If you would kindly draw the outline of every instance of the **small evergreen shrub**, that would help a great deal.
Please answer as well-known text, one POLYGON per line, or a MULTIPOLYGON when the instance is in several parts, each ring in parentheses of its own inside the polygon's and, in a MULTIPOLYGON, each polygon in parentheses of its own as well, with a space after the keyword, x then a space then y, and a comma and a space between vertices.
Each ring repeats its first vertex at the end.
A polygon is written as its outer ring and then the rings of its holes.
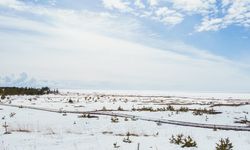
POLYGON ((111 122, 114 123, 118 123, 119 121, 120 120, 116 117, 111 117, 111 122))
POLYGON ((6 98, 6 96, 5 95, 1 95, 1 98, 2 100, 6 98))
POLYGON ((130 135, 129 131, 126 135, 127 137, 123 139, 123 142, 128 143, 132 143, 132 141, 130 139, 130 135))
POLYGON ((117 110, 119 111, 123 111, 123 109, 120 105, 117 110))
POLYGON ((173 106, 169 105, 167 107, 168 112, 169 111, 174 111, 175 110, 173 106))
POLYGON ((170 143, 174 144, 179 145, 183 148, 188 147, 197 147, 197 145, 196 141, 193 140, 190 136, 184 137, 184 136, 183 134, 179 134, 176 136, 172 135, 172 137, 170 139, 170 143))
POLYGON ((179 145, 182 144, 183 144, 183 136, 184 138, 183 134, 179 134, 176 136, 172 135, 172 137, 170 139, 170 143, 179 145))
POLYGON ((71 99, 70 98, 68 102, 70 103, 73 103, 73 100, 71 99))
POLYGON ((107 111, 106 107, 104 105, 103 108, 100 110, 104 111, 107 111))
POLYGON ((189 135, 188 137, 184 139, 183 144, 181 147, 183 148, 186 147, 197 147, 197 145, 196 141, 194 141, 189 135))
POLYGON ((79 115, 78 118, 98 118, 100 117, 88 114, 81 114, 83 115, 79 115))
POLYGON ((216 143, 216 150, 233 150, 233 146, 229 139, 230 138, 225 138, 227 139, 220 139, 219 143, 216 143))
POLYGON ((188 112, 189 110, 189 108, 185 107, 180 107, 179 111, 182 112, 188 112))
POLYGON ((113 143, 114 148, 119 148, 121 146, 118 146, 117 142, 115 143, 113 143))

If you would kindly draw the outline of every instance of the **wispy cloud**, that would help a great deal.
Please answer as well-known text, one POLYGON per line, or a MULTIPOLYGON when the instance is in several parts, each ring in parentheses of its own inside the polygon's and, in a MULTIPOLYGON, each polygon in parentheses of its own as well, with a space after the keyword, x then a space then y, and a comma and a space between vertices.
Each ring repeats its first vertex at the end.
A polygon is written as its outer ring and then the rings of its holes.
MULTIPOLYGON (((250 27, 250 0, 223 0, 219 1, 213 0, 172 0, 168 1, 160 0, 151 0, 145 1, 137 0, 133 2, 126 0, 102 0, 103 6, 108 9, 113 10, 117 10, 123 13, 128 13, 137 17, 147 18, 158 21, 163 23, 167 26, 172 26, 183 22, 187 16, 198 15, 202 16, 201 23, 195 26, 195 30, 199 32, 208 31, 216 31, 227 27, 233 25, 242 26, 248 28, 250 27)), ((27 11, 38 14, 42 15, 48 13, 43 7, 37 7, 25 5, 23 2, 15 0, 0 0, 0 6, 21 11, 27 11)), ((57 2, 53 0, 48 2, 53 5, 57 2)))
MULTIPOLYGON (((108 85, 111 87, 137 89, 141 88, 148 89, 170 89, 183 90, 187 89, 196 90, 246 90, 250 82, 250 77, 241 69, 248 67, 236 63, 219 56, 213 55, 205 50, 201 50, 180 42, 167 41, 160 41, 159 39, 152 37, 150 32, 146 32, 140 21, 115 14, 99 12, 81 11, 33 5, 31 10, 26 8, 32 7, 19 1, 10 5, 3 4, 2 7, 9 8, 12 14, 5 13, 0 15, 0 27, 8 27, 13 34, 9 34, 9 30, 0 29, 1 61, 0 66, 1 70, 1 74, 8 72, 18 73, 24 70, 33 76, 39 79, 47 79, 53 81, 74 81, 67 85, 74 86, 77 82, 92 86, 97 86, 103 88, 108 85), (39 16, 41 19, 31 19, 33 15, 39 16), (137 43, 138 39, 143 39, 145 42, 137 43), (151 43, 157 43, 159 47, 149 44, 151 43), (22 16, 23 12, 30 14, 22 16), (14 44, 9 41, 16 41, 14 44), (15 31, 17 29, 23 32, 15 31), (14 7, 16 4, 19 8, 14 7)), ((154 8, 155 14, 162 18, 174 13, 179 13, 164 7, 160 12, 158 8, 154 8)), ((20 79, 30 81, 23 74, 20 79)), ((1 80, 7 81, 11 78, 1 78, 1 80)))
POLYGON ((134 3, 137 8, 142 9, 146 7, 143 3, 142 0, 135 0, 135 2, 134 3))
POLYGON ((152 7, 157 6, 159 4, 159 0, 147 0, 148 4, 152 7))
POLYGON ((180 13, 166 6, 165 7, 161 7, 158 5, 160 1, 161 0, 149 0, 146 2, 140 1, 142 0, 137 0, 134 2, 122 0, 117 1, 115 0, 103 0, 104 7, 105 7, 112 10, 115 9, 123 13, 128 13, 138 17, 145 18, 149 18, 153 20, 156 20, 163 23, 168 26, 170 26, 178 24, 183 21, 183 15, 180 13))
POLYGON ((175 25, 180 23, 180 21, 181 23, 183 19, 183 15, 179 13, 174 10, 170 10, 169 8, 165 7, 162 7, 158 8, 155 12, 156 16, 154 17, 155 19, 160 21, 161 22, 162 22, 167 25, 175 25))
POLYGON ((103 4, 106 8, 111 9, 117 9, 124 12, 128 12, 131 11, 131 8, 129 8, 129 2, 127 2, 120 0, 103 0, 103 4))
POLYGON ((103 0, 103 4, 107 9, 118 10, 123 13, 128 13, 136 16, 150 19, 158 21, 163 23, 167 26, 171 26, 179 24, 183 22, 187 16, 200 15, 201 19, 197 26, 194 27, 195 30, 199 32, 208 31, 216 31, 227 27, 233 25, 241 26, 246 28, 250 28, 250 0, 222 0, 218 1, 214 0, 171 0, 167 1, 161 0, 152 0, 144 1, 138 0, 133 3, 127 0, 121 0, 117 1, 113 0, 103 0))
POLYGON ((220 3, 222 3, 222 10, 217 10, 220 11, 222 15, 216 15, 211 17, 207 17, 203 18, 201 25, 198 26, 197 29, 199 32, 204 31, 216 31, 221 29, 226 28, 231 25, 243 26, 244 27, 249 28, 250 26, 250 1, 248 0, 224 0, 220 3))
POLYGON ((204 16, 211 13, 216 13, 216 8, 217 10, 216 4, 216 0, 171 0, 172 5, 173 3, 173 8, 186 13, 189 13, 189 15, 195 14, 199 14, 204 16))

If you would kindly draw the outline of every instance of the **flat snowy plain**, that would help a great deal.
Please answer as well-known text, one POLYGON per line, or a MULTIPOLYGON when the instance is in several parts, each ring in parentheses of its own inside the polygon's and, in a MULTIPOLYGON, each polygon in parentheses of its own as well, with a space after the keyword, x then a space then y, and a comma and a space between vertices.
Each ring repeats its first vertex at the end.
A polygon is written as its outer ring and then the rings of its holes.
POLYGON ((216 143, 222 138, 229 138, 233 145, 235 150, 250 150, 250 130, 246 131, 224 130, 177 125, 152 121, 152 120, 169 120, 205 124, 234 126, 250 129, 249 123, 243 124, 235 123, 235 121, 250 119, 250 94, 205 93, 183 93, 173 92, 171 93, 157 92, 101 91, 71 91, 64 90, 60 94, 54 95, 32 96, 9 96, 0 102, 0 150, 102 150, 137 150, 139 144, 140 150, 209 150, 215 150, 216 143), (182 148, 178 145, 170 144, 171 135, 183 134, 185 136, 191 136, 197 143, 197 147, 191 148, 182 148), (205 108, 208 110, 212 109, 220 114, 208 114, 194 115, 194 109, 204 110, 205 108), (171 106, 176 110, 183 108, 188 108, 189 110, 184 112, 180 111, 160 110, 171 106), (118 117, 118 122, 112 122, 110 118, 114 118, 115 114, 121 114, 126 117, 118 117), (127 143, 123 141, 129 131, 132 143, 127 143), (2 126, 6 123, 7 129, 11 134, 4 134, 6 128, 2 126), (88 112, 93 118, 81 117, 88 112), (107 114, 105 115, 90 114, 96 112, 107 114), (147 121, 148 117, 152 119, 151 121, 147 121))

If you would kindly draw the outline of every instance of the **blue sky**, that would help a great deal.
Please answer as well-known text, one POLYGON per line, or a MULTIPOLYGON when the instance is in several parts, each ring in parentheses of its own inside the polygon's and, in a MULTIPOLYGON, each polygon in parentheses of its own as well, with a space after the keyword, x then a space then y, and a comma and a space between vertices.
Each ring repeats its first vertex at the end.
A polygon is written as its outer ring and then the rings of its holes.
POLYGON ((250 91, 250 0, 244 0, 114 0, 30 0, 0 0, 0 52, 1 60, 0 86, 37 86, 46 85, 62 88, 109 89, 143 90, 164 90, 187 91, 235 91, 246 92, 250 91))

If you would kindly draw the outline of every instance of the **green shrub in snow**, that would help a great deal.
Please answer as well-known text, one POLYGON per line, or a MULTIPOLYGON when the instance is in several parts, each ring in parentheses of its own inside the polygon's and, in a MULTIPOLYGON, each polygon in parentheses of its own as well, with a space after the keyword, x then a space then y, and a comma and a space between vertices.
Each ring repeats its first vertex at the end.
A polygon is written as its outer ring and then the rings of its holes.
POLYGON ((227 139, 220 139, 219 143, 216 143, 216 150, 233 150, 233 146, 229 139, 230 138, 225 138, 227 139))

